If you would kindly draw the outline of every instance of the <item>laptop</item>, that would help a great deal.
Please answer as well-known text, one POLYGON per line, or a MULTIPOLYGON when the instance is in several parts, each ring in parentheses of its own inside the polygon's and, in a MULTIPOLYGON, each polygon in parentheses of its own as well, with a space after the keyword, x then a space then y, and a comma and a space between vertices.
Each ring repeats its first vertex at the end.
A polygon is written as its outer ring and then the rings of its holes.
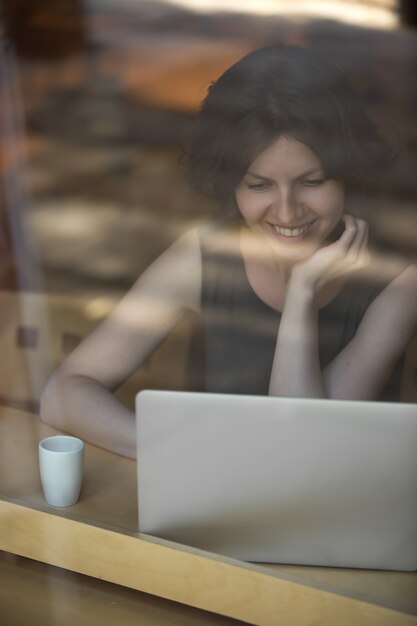
POLYGON ((413 571, 417 569, 417 405, 410 404, 312 399, 278 398, 255 396, 145 390, 136 397, 138 473, 139 531, 241 560, 256 562, 413 571))

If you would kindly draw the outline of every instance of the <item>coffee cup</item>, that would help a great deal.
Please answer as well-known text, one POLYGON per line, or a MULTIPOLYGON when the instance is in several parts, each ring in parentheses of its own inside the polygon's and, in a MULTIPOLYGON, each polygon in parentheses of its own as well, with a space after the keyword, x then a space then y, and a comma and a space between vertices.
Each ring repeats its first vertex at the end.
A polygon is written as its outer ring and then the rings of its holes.
POLYGON ((78 501, 82 485, 84 466, 84 443, 80 438, 64 435, 57 435, 43 439, 39 444, 39 463, 41 482, 46 501, 51 505, 57 507, 65 507, 73 505, 78 501))

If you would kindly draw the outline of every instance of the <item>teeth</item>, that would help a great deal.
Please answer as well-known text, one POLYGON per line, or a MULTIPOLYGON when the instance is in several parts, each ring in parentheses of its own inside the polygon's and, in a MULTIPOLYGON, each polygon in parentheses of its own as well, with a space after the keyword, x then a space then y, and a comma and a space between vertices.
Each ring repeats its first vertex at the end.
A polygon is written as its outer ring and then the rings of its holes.
POLYGON ((309 225, 305 225, 301 227, 297 228, 284 228, 274 225, 274 229, 280 234, 287 237, 296 237, 300 236, 304 233, 305 233, 308 228, 309 225))

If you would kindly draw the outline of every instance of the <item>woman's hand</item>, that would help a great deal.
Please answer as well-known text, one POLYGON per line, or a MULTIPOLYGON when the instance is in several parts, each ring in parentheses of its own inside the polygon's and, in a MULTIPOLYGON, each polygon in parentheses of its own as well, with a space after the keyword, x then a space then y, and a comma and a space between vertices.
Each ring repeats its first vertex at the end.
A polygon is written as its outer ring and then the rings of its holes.
POLYGON ((364 267, 369 263, 369 254, 367 249, 368 235, 368 226, 366 222, 346 214, 343 219, 346 228, 338 240, 319 249, 309 259, 294 265, 287 288, 285 303, 278 332, 277 342, 271 374, 269 391, 270 395, 281 395, 299 397, 328 397, 328 392, 322 375, 319 357, 318 307, 318 296, 322 288, 335 279, 364 267))
POLYGON ((316 296, 326 284, 338 278, 363 268, 369 264, 368 239, 368 224, 363 220, 347 214, 342 217, 345 224, 345 230, 337 241, 319 249, 307 260, 295 265, 291 274, 291 282, 296 282, 313 291, 316 296))

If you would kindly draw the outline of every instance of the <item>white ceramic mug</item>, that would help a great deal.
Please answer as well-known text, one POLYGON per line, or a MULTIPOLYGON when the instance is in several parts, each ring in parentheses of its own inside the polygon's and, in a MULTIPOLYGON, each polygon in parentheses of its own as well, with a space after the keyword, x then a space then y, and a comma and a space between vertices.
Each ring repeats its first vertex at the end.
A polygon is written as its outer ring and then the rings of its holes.
POLYGON ((84 466, 84 444, 82 440, 75 437, 63 435, 55 435, 42 440, 39 444, 39 464, 42 487, 48 504, 58 507, 65 507, 73 505, 78 501, 82 485, 84 466))

